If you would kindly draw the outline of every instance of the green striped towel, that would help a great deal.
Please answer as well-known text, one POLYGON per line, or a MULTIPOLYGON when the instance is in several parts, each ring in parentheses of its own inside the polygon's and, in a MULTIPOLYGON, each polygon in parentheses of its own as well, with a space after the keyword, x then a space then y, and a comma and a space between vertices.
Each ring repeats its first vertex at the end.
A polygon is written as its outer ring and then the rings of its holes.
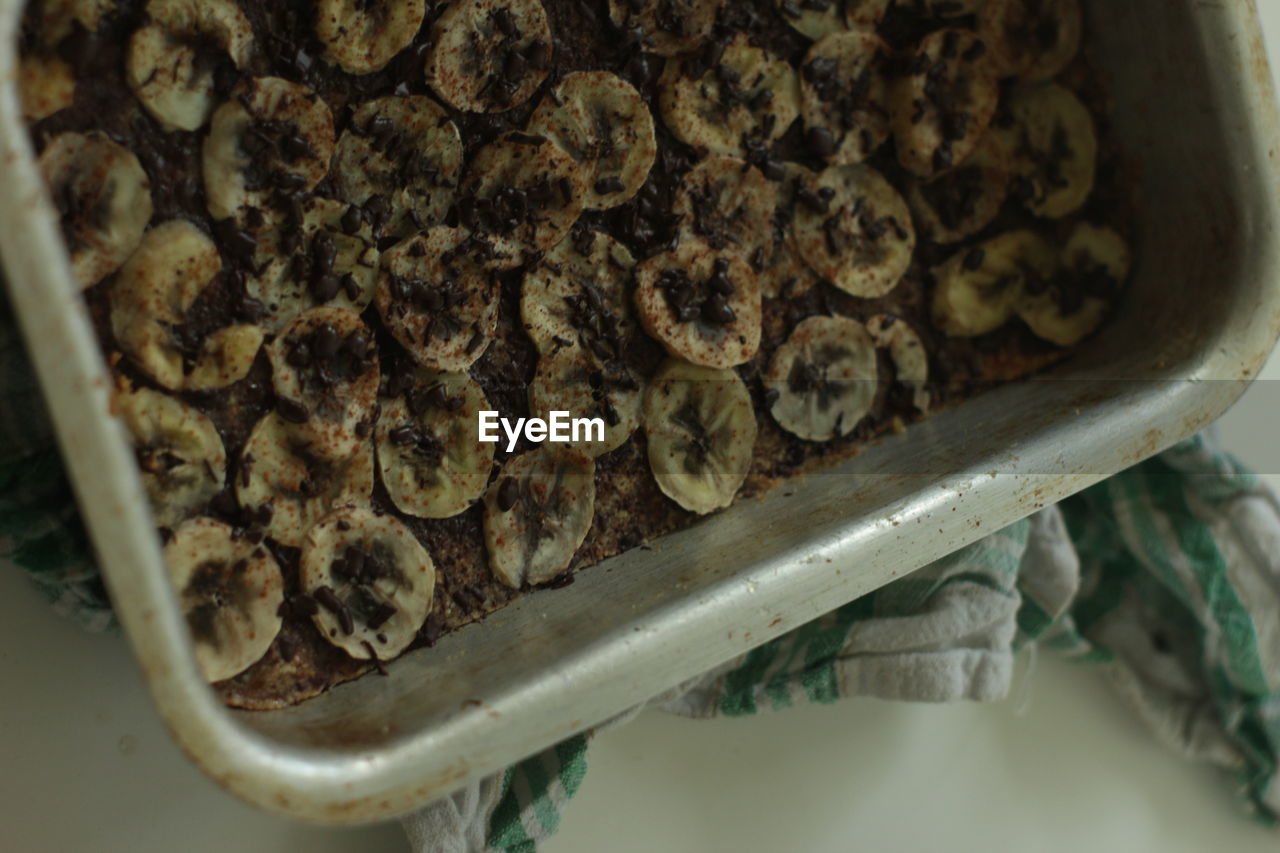
MULTIPOLYGON (((858 695, 910 701, 998 700, 1008 694, 1016 650, 1033 644, 1100 666, 1157 736, 1182 753, 1225 769, 1234 777, 1247 810, 1273 824, 1280 816, 1280 509, 1274 496, 1207 436, 1200 436, 767 644, 644 705, 694 717, 736 717, 858 695)), ((57 609, 93 630, 112 630, 115 622, 8 308, 0 296, 0 385, 7 405, 0 407, 0 561, 22 567, 47 593, 57 609)), ((590 738, 640 712, 639 707, 595 730, 569 739, 409 816, 403 823, 416 850, 530 851, 557 829, 565 806, 585 779, 590 738)))
MULTIPOLYGON (((1280 509, 1276 497, 1204 434, 763 646, 713 672, 643 705, 693 717, 746 716, 811 702, 830 703, 853 695, 912 701, 999 700, 1010 692, 1014 653, 1033 644, 1100 667, 1158 738, 1187 757, 1219 767, 1233 777, 1245 809, 1270 825, 1280 819, 1280 509)), ((413 847, 418 851, 529 851, 558 828, 563 810, 585 778, 589 742, 598 730, 574 737, 404 819, 413 847)))

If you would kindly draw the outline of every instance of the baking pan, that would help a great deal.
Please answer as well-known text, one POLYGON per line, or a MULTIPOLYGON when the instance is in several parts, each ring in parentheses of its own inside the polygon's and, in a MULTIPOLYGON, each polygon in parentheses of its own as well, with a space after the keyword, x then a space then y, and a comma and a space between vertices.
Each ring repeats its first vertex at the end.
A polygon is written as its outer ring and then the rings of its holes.
POLYGON ((389 678, 367 677, 288 710, 250 713, 225 709, 199 677, 122 425, 110 415, 107 373, 65 258, 55 216, 40 184, 13 88, 18 0, 0 0, 0 257, 109 590, 159 711, 183 749, 215 780, 252 804, 316 822, 358 822, 394 816, 579 731, 1189 436, 1225 412, 1259 369, 1280 332, 1277 225, 1277 112, 1254 5, 1246 0, 1093 0, 1091 53, 1113 87, 1117 133, 1139 164, 1143 203, 1135 281, 1115 320, 1076 356, 1043 377, 1002 387, 881 442, 838 468, 805 479, 586 571, 566 590, 538 593, 393 664, 389 678))

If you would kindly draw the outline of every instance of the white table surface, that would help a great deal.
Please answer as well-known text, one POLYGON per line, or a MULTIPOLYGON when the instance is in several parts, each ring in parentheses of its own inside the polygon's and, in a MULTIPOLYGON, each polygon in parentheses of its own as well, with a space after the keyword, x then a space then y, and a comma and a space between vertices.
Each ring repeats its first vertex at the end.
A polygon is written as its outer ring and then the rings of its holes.
MULTIPOLYGON (((652 712, 596 741, 589 755, 589 774, 555 838, 543 848, 550 853, 665 851, 760 853, 866 850, 1193 851, 1228 849, 1238 853, 1278 849, 1280 836, 1260 829, 1234 811, 1227 780, 1164 751, 1089 669, 1070 667, 1047 656, 1024 660, 1013 698, 995 705, 918 706, 858 700, 748 719, 694 722, 652 712)), ((402 851, 408 848, 396 824, 345 830, 311 828, 257 812, 225 794, 191 766, 174 746, 149 705, 139 674, 121 640, 87 635, 53 615, 26 580, 10 572, 0 580, 0 851, 126 851, 130 853, 302 851, 402 851)), ((1273 439, 1280 398, 1280 358, 1274 357, 1264 376, 1221 423, 1227 445, 1280 486, 1280 451, 1273 439)), ((1271 54, 1280 56, 1280 2, 1262 1, 1271 54)))

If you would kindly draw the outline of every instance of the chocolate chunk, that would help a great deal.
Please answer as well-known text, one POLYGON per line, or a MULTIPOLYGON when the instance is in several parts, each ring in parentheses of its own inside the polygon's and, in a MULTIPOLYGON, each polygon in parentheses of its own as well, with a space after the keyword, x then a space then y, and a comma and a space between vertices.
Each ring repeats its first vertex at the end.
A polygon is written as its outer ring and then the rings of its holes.
POLYGON ((520 489, 519 484, 513 477, 505 477, 499 487, 496 499, 498 509, 503 512, 511 510, 519 499, 520 495, 520 489))
POLYGON ((817 126, 808 129, 805 137, 807 145, 814 154, 825 159, 831 157, 836 151, 836 142, 833 134, 828 128, 817 126))
POLYGON ((291 423, 300 424, 306 423, 310 418, 310 414, 306 407, 299 403, 284 397, 278 397, 276 403, 276 410, 285 420, 291 423))

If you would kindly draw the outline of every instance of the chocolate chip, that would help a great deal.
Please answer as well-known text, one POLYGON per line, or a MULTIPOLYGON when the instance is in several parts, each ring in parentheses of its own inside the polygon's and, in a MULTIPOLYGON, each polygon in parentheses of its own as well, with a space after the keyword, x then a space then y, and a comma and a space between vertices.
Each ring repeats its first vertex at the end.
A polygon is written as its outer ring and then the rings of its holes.
POLYGON ((715 325, 728 325, 736 320, 736 316, 722 294, 715 293, 702 303, 701 316, 705 322, 715 325))
POLYGON ((310 414, 306 407, 299 403, 284 397, 278 397, 276 403, 276 410, 286 421, 296 424, 302 424, 307 422, 310 418, 310 414))
POLYGON ((966 254, 963 260, 963 269, 970 271, 975 271, 981 268, 985 259, 985 252, 983 248, 979 247, 972 247, 966 254))
POLYGON ((353 234, 358 231, 363 222, 363 215, 361 209, 355 205, 350 205, 344 213, 341 219, 341 225, 344 232, 349 235, 353 234))
POLYGON ((387 435, 392 444, 396 446, 403 447, 417 443, 419 436, 415 429, 410 425, 404 425, 391 430, 387 435))
POLYGON ((828 128, 817 126, 808 129, 805 137, 807 146, 818 156, 825 159, 834 155, 836 151, 836 142, 833 134, 828 128))
POLYGON ((607 195, 619 193, 623 191, 625 187, 621 179, 616 176, 608 176, 597 181, 594 186, 594 191, 600 195, 607 195))
POLYGON ((506 477, 502 482, 499 487, 496 498, 496 502, 499 510, 506 513, 514 507, 520 496, 520 489, 519 484, 513 477, 506 477))

